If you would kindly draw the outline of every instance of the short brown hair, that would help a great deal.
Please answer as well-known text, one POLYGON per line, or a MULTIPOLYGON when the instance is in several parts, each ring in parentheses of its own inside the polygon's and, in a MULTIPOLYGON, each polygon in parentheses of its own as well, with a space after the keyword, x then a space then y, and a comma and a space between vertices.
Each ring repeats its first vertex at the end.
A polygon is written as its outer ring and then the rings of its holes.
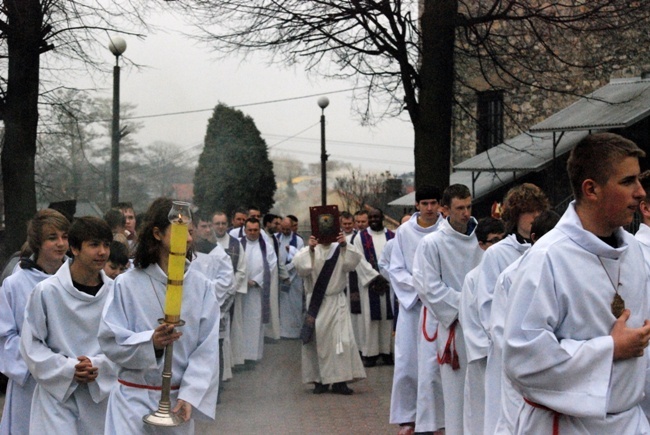
POLYGON ((586 137, 574 147, 570 154, 567 164, 567 170, 573 193, 578 203, 582 198, 582 185, 585 180, 591 179, 601 185, 607 183, 612 173, 614 164, 628 157, 643 158, 646 154, 632 141, 614 133, 596 133, 586 137))
POLYGON ((531 183, 524 183, 510 189, 506 195, 503 204, 502 218, 505 222, 506 226, 506 232, 510 234, 516 231, 517 224, 521 215, 525 213, 540 212, 550 209, 549 200, 542 190, 537 186, 531 183))
POLYGON ((451 203, 454 198, 459 199, 465 199, 471 197, 471 193, 468 187, 462 184, 454 184, 449 186, 443 191, 442 198, 442 205, 447 207, 451 207, 451 203))

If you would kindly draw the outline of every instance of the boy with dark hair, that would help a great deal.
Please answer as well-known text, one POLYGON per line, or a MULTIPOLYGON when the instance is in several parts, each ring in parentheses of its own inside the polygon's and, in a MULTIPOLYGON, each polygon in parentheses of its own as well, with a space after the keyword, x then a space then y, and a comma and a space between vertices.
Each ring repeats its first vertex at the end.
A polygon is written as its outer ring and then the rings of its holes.
POLYGON ((476 235, 480 246, 484 251, 490 247, 503 239, 506 231, 503 220, 490 217, 486 217, 479 220, 476 230, 476 235))
POLYGON ((443 193, 443 206, 448 212, 448 216, 439 230, 424 237, 416 249, 413 271, 413 276, 419 296, 428 311, 434 314, 438 321, 437 348, 444 402, 444 419, 446 433, 459 434, 463 433, 463 401, 465 377, 467 368, 467 357, 464 341, 463 328, 458 319, 461 290, 466 274, 479 264, 483 253, 478 244, 475 232, 477 221, 471 216, 472 202, 471 193, 465 185, 456 184, 448 187, 443 193))
MULTIPOLYGON (((487 354, 489 346, 489 341, 481 325, 478 314, 476 287, 481 268, 479 264, 466 275, 461 292, 459 312, 459 320, 463 327, 468 364, 465 380, 464 399, 464 432, 469 435, 483 433, 485 400, 485 374, 487 363, 487 354)), ((480 249, 484 251, 501 241, 505 235, 505 226, 502 220, 491 217, 486 217, 479 220, 475 231, 480 249)))
POLYGON ((108 260, 104 267, 104 271, 107 276, 114 280, 119 275, 127 271, 129 267, 128 249, 124 243, 114 240, 110 243, 110 252, 108 260))
POLYGON ((37 383, 32 403, 32 412, 30 420, 30 433, 102 433, 108 395, 116 380, 114 366, 101 351, 97 337, 103 306, 112 290, 113 281, 104 274, 103 268, 109 255, 109 248, 112 237, 111 228, 102 220, 95 217, 83 217, 75 220, 69 230, 68 239, 73 259, 63 264, 54 275, 40 282, 33 290, 27 304, 20 347, 21 353, 37 383))
POLYGON ((425 335, 423 330, 436 332, 437 321, 433 315, 425 316, 425 308, 419 298, 413 282, 413 265, 416 248, 423 237, 438 230, 444 220, 440 212, 440 204, 442 193, 438 187, 425 185, 417 188, 415 196, 415 207, 417 211, 397 231, 389 268, 390 281, 399 303, 399 313, 396 324, 395 341, 395 366, 391 396, 390 423, 400 425, 399 435, 410 435, 416 432, 431 432, 444 426, 439 367, 437 363, 435 338, 425 335))
POLYGON ((621 227, 630 223, 640 203, 646 195, 639 181, 639 158, 646 154, 631 141, 613 133, 600 133, 587 136, 571 151, 567 168, 576 200, 570 204, 557 226, 532 247, 522 261, 513 278, 504 331, 504 371, 525 403, 520 407, 514 434, 541 432, 555 426, 560 433, 614 433, 637 434, 650 432, 650 425, 639 404, 644 396, 647 360, 642 356, 650 338, 650 284, 641 248, 637 240, 621 227))

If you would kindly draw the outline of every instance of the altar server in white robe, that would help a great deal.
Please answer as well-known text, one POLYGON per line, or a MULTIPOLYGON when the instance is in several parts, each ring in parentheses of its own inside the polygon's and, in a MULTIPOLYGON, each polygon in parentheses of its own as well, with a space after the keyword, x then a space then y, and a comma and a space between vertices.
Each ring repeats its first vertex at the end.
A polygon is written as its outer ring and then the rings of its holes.
MULTIPOLYGON (((395 334, 395 365, 391 395, 390 423, 400 425, 400 435, 411 435, 413 431, 430 432, 444 427, 444 409, 439 367, 437 363, 437 349, 435 341, 427 341, 422 328, 423 316, 423 307, 413 283, 413 263, 417 245, 423 237, 437 230, 444 219, 439 212, 441 196, 440 188, 429 186, 421 186, 416 191, 416 211, 407 222, 403 223, 396 235, 389 271, 392 288, 399 303, 399 311, 395 334), (417 362, 423 360, 422 368, 417 362), (422 376, 418 375, 422 369, 422 376)), ((425 329, 431 332, 430 338, 434 337, 438 325, 434 315, 429 315, 425 329)))
MULTIPOLYGON (((506 195, 503 204, 502 217, 505 223, 508 236, 503 240, 487 250, 481 262, 476 289, 476 297, 478 309, 478 316, 482 327, 473 332, 476 336, 481 335, 490 336, 490 317, 493 294, 497 278, 502 271, 530 248, 530 229, 533 219, 541 213, 549 208, 548 199, 541 189, 531 183, 524 183, 510 189, 506 195)), ((484 429, 485 433, 493 433, 499 413, 500 405, 499 385, 491 385, 485 384, 485 416, 484 429)), ((487 358, 487 352, 481 356, 487 358)), ((483 372, 483 383, 486 377, 483 372)))
MULTIPOLYGON (((157 410, 161 395, 164 348, 174 341, 171 384, 171 410, 187 422, 175 428, 165 428, 163 433, 190 434, 194 432, 193 418, 214 419, 219 383, 218 345, 220 312, 213 284, 202 274, 190 268, 187 261, 183 284, 181 318, 186 324, 177 330, 171 325, 158 323, 158 319, 164 318, 171 225, 167 217, 173 202, 165 197, 154 201, 146 213, 135 256, 133 269, 117 278, 113 297, 107 301, 99 331, 99 340, 103 351, 118 365, 118 384, 111 390, 106 418, 106 434, 127 434, 148 433, 154 430, 142 421, 143 417, 157 410)), ((192 240, 188 234, 188 247, 192 240)))
POLYGON ((280 246, 280 256, 285 265, 289 280, 285 283, 281 283, 281 290, 279 295, 280 313, 280 323, 281 337, 286 338, 299 338, 303 317, 303 281, 301 277, 297 275, 295 268, 292 261, 297 252, 304 247, 304 240, 291 230, 293 222, 290 218, 286 217, 282 220, 281 227, 281 231, 278 235, 278 239, 280 246))
POLYGON ((534 245, 519 266, 511 288, 512 299, 506 317, 503 358, 505 372, 526 403, 519 412, 515 434, 541 433, 555 427, 561 434, 649 434, 650 426, 639 404, 643 398, 647 359, 642 357, 650 337, 650 291, 649 280, 639 242, 621 227, 630 223, 645 193, 639 182, 639 158, 646 154, 632 142, 610 132, 586 136, 571 152, 567 165, 570 183, 576 200, 570 204, 557 226, 534 245))
MULTIPOLYGON (((490 322, 491 327, 490 331, 491 343, 489 351, 485 385, 489 385, 497 391, 490 392, 490 396, 499 401, 499 405, 494 407, 495 412, 499 413, 493 434, 513 434, 517 416, 520 409, 524 404, 523 398, 514 390, 508 377, 503 375, 503 332, 506 314, 510 298, 510 292, 513 277, 516 273, 525 254, 516 260, 499 275, 494 291, 490 322)), ((536 242, 556 225, 560 218, 558 214, 551 210, 546 210, 536 217, 531 226, 531 244, 536 242)))
POLYGON ((309 240, 309 246, 304 248, 294 257, 293 262, 298 274, 303 277, 305 286, 307 310, 305 325, 301 334, 303 340, 302 353, 302 379, 304 383, 315 383, 314 394, 320 394, 326 391, 331 383, 333 393, 348 395, 354 392, 347 386, 348 382, 366 377, 353 334, 349 309, 344 291, 346 286, 346 275, 354 269, 362 258, 362 254, 346 242, 344 234, 340 233, 336 243, 320 244, 312 234, 309 240), (315 288, 316 284, 322 278, 323 286, 316 295, 315 288), (330 275, 326 277, 320 276, 326 265, 330 275), (313 297, 318 297, 320 303, 312 304, 313 297), (306 335, 305 330, 310 330, 311 334, 306 335), (331 259, 334 264, 326 263, 331 259))
POLYGON ((462 327, 458 320, 460 296, 465 275, 479 264, 483 252, 479 246, 475 233, 477 222, 471 215, 472 202, 469 190, 465 185, 456 184, 448 187, 443 193, 443 205, 450 214, 439 230, 423 238, 416 250, 413 275, 419 295, 426 307, 433 312, 439 322, 437 343, 445 410, 445 430, 448 435, 463 434, 463 409, 464 385, 467 366, 467 359, 462 327))
MULTIPOLYGON (((219 364, 220 372, 219 379, 224 380, 232 377, 231 367, 230 352, 228 352, 228 360, 224 355, 225 341, 229 334, 230 310, 235 298, 234 273, 231 260, 222 247, 217 244, 208 254, 197 252, 194 253, 195 257, 192 261, 190 267, 194 268, 202 273, 212 282, 216 297, 220 307, 220 317, 219 364)), ((220 387, 223 385, 220 381, 220 387)))
POLYGON ((260 233, 260 222, 254 218, 248 218, 245 223, 245 236, 240 240, 246 253, 247 268, 247 281, 248 287, 247 292, 244 296, 242 309, 243 313, 243 325, 244 343, 243 354, 245 361, 251 366, 257 361, 262 360, 264 343, 264 326, 271 322, 271 288, 272 272, 276 267, 277 260, 272 243, 267 243, 260 233))
MULTIPOLYGON (((483 434, 485 399, 485 371, 487 360, 488 341, 478 317, 478 309, 476 301, 476 283, 480 269, 480 264, 466 275, 461 292, 459 311, 459 322, 463 327, 468 363, 464 391, 464 431, 465 435, 476 434, 483 434)), ((504 224, 502 220, 489 217, 479 220, 476 230, 476 234, 479 246, 485 250, 502 240, 505 234, 504 224)))
POLYGON ((20 346, 20 351, 37 383, 32 400, 29 433, 68 434, 103 433, 108 394, 116 382, 114 365, 102 352, 97 337, 102 310, 113 290, 113 281, 104 274, 103 268, 109 256, 109 249, 113 236, 110 228, 106 222, 96 217, 82 217, 75 220, 69 231, 69 244, 74 258, 61 266, 55 274, 37 284, 30 296, 26 307, 20 346))
POLYGON ((16 434, 27 434, 29 430, 29 422, 32 396, 36 383, 20 353, 19 345, 27 299, 36 285, 56 272, 65 260, 68 247, 68 231, 70 224, 62 214, 52 209, 46 209, 38 211, 28 225, 27 234, 27 243, 32 253, 30 257, 21 258, 18 269, 3 281, 0 291, 0 371, 9 378, 0 428, 0 435, 16 434))
MULTIPOLYGON (((229 235, 227 231, 227 216, 224 212, 216 211, 211 218, 213 231, 215 234, 217 244, 226 252, 230 259, 234 272, 234 284, 235 293, 230 321, 226 323, 226 336, 224 340, 224 363, 232 367, 244 364, 243 349, 243 318, 242 310, 243 296, 247 291, 246 268, 245 252, 238 239, 229 235)), ((229 378, 228 370, 224 370, 224 380, 229 378)))

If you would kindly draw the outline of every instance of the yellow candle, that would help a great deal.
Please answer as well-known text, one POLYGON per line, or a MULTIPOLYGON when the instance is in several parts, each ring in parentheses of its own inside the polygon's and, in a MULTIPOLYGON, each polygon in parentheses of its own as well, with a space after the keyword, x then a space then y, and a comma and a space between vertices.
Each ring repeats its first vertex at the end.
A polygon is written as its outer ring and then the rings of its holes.
POLYGON ((184 222, 182 223, 177 221, 171 223, 171 232, 170 251, 168 263, 168 277, 165 308, 166 321, 177 322, 180 318, 185 260, 187 246, 188 224, 184 222))

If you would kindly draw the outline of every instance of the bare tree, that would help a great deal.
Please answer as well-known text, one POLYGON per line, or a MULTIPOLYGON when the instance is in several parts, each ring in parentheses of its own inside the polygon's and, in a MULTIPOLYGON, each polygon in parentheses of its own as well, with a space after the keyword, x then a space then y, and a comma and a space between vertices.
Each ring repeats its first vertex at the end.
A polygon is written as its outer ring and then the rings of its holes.
MULTIPOLYGON (((632 62, 647 58, 646 48, 650 37, 646 30, 650 15, 650 2, 622 0, 571 0, 561 1, 535 0, 279 0, 179 0, 176 5, 182 7, 201 31, 200 37, 225 54, 261 50, 272 52, 274 61, 287 64, 304 63, 307 70, 330 77, 353 79, 356 83, 358 107, 364 121, 398 114, 406 109, 414 128, 415 171, 417 184, 434 184, 443 187, 449 183, 451 154, 452 107, 460 87, 476 88, 479 81, 483 86, 529 92, 546 91, 564 93, 580 93, 575 77, 607 75, 626 66, 617 61, 617 54, 625 50, 633 55, 627 59, 632 62)), ((518 118, 514 108, 510 116, 518 118)))
POLYGON ((39 96, 48 91, 49 83, 42 78, 41 71, 58 64, 58 69, 51 68, 49 77, 54 81, 57 73, 68 75, 75 64, 79 68, 91 68, 99 66, 94 62, 97 47, 106 45, 107 32, 137 34, 123 29, 137 25, 145 29, 146 23, 140 14, 146 0, 95 1, 87 0, 74 1, 58 0, 2 0, 0 4, 0 59, 6 59, 6 63, 0 63, 0 117, 4 122, 5 130, 1 157, 5 220, 5 235, 2 258, 19 248, 25 239, 26 223, 36 211, 35 166, 39 96))
POLYGON ((336 177, 335 189, 342 203, 343 209, 355 212, 362 209, 367 205, 381 208, 385 199, 386 181, 392 178, 390 172, 376 173, 364 173, 359 169, 352 169, 349 176, 336 177))

